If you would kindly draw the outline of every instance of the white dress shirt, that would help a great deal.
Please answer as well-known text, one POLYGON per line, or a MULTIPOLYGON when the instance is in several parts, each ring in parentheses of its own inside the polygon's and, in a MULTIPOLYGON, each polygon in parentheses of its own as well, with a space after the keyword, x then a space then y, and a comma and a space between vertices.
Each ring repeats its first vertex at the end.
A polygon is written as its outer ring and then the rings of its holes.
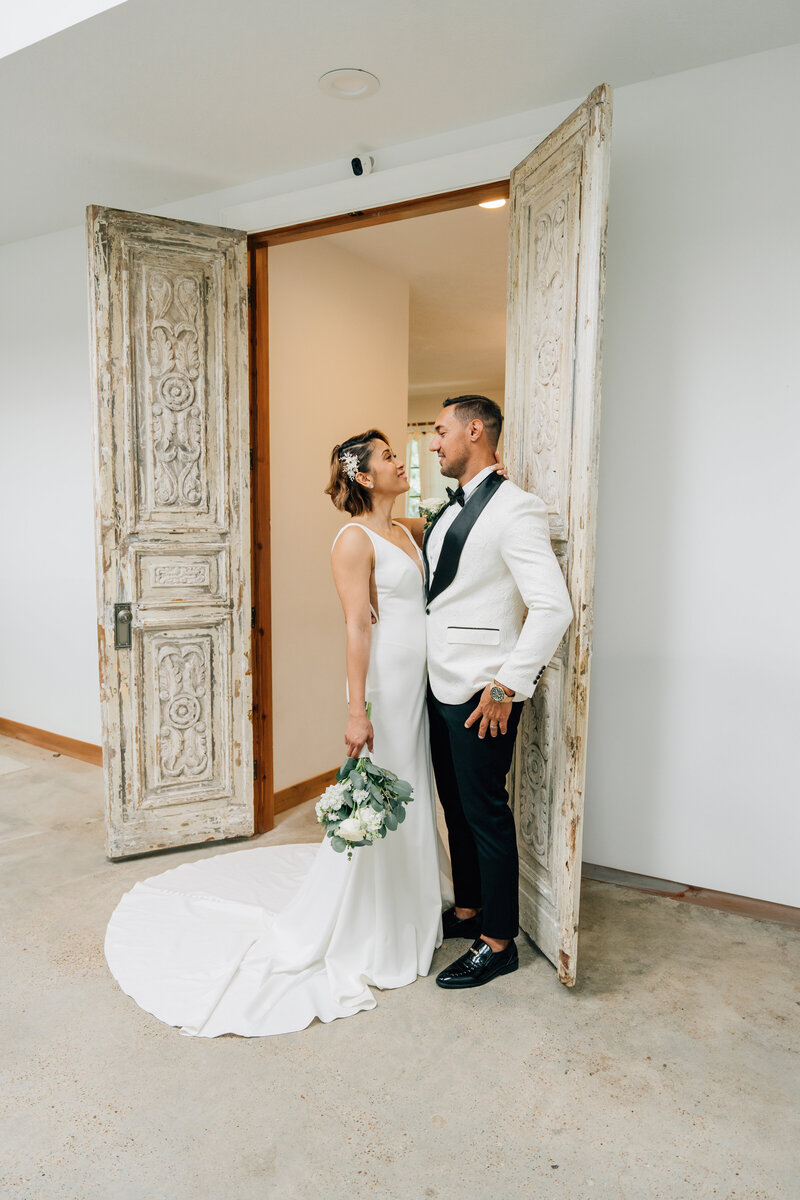
MULTIPOLYGON (((460 505, 453 502, 437 521, 430 534, 426 548, 426 552, 429 564, 431 580, 433 579, 438 563, 444 538, 448 530, 462 510, 460 505)), ((482 470, 468 481, 463 487, 466 506, 472 493, 487 476, 495 471, 495 466, 489 466, 482 470)))

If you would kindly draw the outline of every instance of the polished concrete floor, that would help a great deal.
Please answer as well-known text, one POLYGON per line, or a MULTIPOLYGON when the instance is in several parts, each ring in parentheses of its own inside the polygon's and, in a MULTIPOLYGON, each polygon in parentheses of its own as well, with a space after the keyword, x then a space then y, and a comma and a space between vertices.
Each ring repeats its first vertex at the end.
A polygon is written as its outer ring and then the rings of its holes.
MULTIPOLYGON (((253 844, 185 850, 111 865, 103 855, 102 780, 99 769, 0 737, 0 919, 3 935, 0 1196, 4 1200, 355 1200, 368 1197, 392 1200, 556 1200, 687 1200, 800 1198, 800 1072, 798 1068, 800 932, 772 923, 698 908, 593 880, 583 883, 579 985, 570 992, 559 985, 550 964, 521 937, 521 970, 477 991, 453 995, 435 987, 432 977, 379 996, 377 1010, 280 1038, 189 1039, 140 1010, 107 973, 102 948, 106 921, 122 893, 140 879, 192 859, 253 844)), ((259 843, 317 840, 307 805, 286 815, 259 843)), ((465 943, 454 943, 438 951, 433 968, 441 968, 465 943)))

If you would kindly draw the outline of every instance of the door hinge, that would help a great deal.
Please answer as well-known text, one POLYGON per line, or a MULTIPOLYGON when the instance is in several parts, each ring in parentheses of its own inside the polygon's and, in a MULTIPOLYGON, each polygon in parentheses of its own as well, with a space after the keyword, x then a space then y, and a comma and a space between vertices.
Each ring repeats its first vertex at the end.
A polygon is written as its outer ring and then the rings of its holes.
POLYGON ((258 776, 258 765, 257 760, 254 760, 253 765, 253 780, 257 782, 258 776))
POLYGON ((254 448, 250 448, 249 455, 250 453, 250 471, 254 470, 255 458, 254 452, 254 448))
POLYGON ((256 611, 255 607, 251 607, 251 628, 255 629, 256 625, 256 611))

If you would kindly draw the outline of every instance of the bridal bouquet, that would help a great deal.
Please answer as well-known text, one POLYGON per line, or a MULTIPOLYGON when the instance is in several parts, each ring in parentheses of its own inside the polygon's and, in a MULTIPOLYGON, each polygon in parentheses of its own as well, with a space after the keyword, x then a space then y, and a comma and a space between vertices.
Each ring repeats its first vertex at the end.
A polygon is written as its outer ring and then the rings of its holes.
POLYGON ((405 805, 413 799, 413 786, 385 769, 378 766, 368 757, 347 758, 337 772, 337 782, 329 787, 316 804, 317 819, 325 829, 334 850, 340 852, 347 850, 348 860, 352 859, 353 848, 370 845, 398 827, 405 819, 405 805))

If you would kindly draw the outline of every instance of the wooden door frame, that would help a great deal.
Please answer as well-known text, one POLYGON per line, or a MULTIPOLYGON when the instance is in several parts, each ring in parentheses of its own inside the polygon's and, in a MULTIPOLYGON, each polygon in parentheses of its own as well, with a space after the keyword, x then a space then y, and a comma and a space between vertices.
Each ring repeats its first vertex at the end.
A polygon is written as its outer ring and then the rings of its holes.
POLYGON ((253 610, 252 659, 255 833, 271 831, 275 815, 272 680, 269 389, 268 251, 270 247, 327 235, 462 208, 509 196, 509 178, 378 207, 250 234, 247 239, 249 296, 251 469, 251 577, 253 610))

